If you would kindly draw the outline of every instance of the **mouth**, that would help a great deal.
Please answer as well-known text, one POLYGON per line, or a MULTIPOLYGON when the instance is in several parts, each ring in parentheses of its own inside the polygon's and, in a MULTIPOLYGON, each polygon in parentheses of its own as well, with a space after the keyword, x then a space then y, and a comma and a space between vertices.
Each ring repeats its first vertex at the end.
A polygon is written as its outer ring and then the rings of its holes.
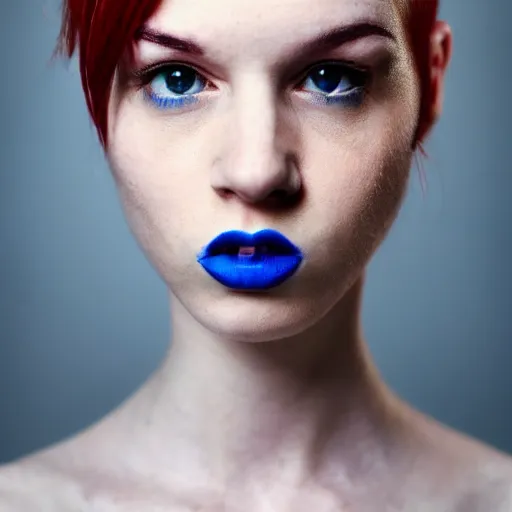
POLYGON ((211 241, 198 256, 197 260, 211 277, 227 287, 234 289, 255 290, 265 289, 277 286, 293 275, 301 264, 303 257, 301 250, 283 235, 277 231, 268 229, 252 234, 241 231, 229 231, 222 233, 211 241))
POLYGON ((251 257, 262 254, 278 256, 288 256, 301 254, 301 250, 291 242, 282 234, 273 230, 263 230, 254 234, 250 234, 242 231, 230 231, 222 233, 211 241, 203 251, 199 258, 227 255, 245 257, 251 257))

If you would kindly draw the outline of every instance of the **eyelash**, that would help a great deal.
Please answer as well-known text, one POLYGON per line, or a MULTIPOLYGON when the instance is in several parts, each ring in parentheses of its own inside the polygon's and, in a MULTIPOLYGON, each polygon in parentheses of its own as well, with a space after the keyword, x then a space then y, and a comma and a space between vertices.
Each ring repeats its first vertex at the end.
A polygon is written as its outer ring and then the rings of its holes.
MULTIPOLYGON (((200 101, 199 97, 202 92, 185 94, 174 97, 163 97, 147 90, 153 81, 160 76, 168 73, 172 70, 185 69, 192 72, 195 78, 194 82, 199 79, 202 88, 211 82, 203 76, 201 72, 190 65, 178 62, 170 62, 164 64, 152 65, 134 73, 137 88, 142 90, 144 99, 157 108, 163 110, 177 110, 185 106, 194 104, 200 101)), ((309 92, 312 96, 314 103, 329 106, 333 105, 351 107, 359 107, 364 99, 367 86, 371 75, 368 70, 359 68, 340 61, 323 61, 312 66, 301 76, 305 77, 298 84, 304 84, 312 72, 318 69, 335 67, 342 73, 338 85, 348 75, 349 81, 356 79, 362 83, 342 92, 335 93, 309 92)), ((333 90, 335 91, 340 87, 338 86, 333 90)))

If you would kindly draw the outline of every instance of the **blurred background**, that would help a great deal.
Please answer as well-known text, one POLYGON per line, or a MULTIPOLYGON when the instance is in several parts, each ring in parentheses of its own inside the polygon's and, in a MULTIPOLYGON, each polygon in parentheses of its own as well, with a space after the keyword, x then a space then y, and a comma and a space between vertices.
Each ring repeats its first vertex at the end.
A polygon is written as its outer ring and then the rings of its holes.
MULTIPOLYGON (((2 73, 0 84, 0 463, 6 462, 63 439, 101 418, 144 382, 163 357, 170 334, 166 289, 139 249, 124 222, 115 187, 87 113, 76 62, 50 61, 60 22, 59 0, 19 0, 3 5, 0 23, 0 58, 2 73)), ((364 324, 368 342, 384 378, 395 391, 418 408, 445 423, 512 454, 512 279, 510 254, 512 250, 512 174, 510 141, 512 58, 509 31, 512 3, 507 0, 442 0, 441 16, 453 26, 454 53, 446 84, 445 112, 426 147, 430 157, 424 164, 428 187, 422 193, 417 165, 413 169, 408 196, 391 233, 370 264, 364 302, 364 324)))

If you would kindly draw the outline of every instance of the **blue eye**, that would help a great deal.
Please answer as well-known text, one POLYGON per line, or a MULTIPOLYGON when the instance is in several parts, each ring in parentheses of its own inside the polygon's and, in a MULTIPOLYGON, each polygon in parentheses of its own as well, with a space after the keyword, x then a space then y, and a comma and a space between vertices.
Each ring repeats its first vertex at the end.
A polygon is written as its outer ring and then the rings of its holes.
MULTIPOLYGON (((145 98, 159 108, 164 109, 175 109, 198 102, 200 94, 204 89, 208 81, 193 68, 182 64, 175 64, 162 66, 153 71, 143 91, 145 98)), ((315 87, 317 91, 311 91, 319 102, 326 105, 343 103, 350 106, 357 106, 362 102, 368 73, 339 63, 324 63, 313 68, 309 71, 307 77, 302 83, 304 87, 315 87)))
POLYGON ((364 97, 364 90, 368 80, 368 73, 364 71, 346 66, 346 65, 331 63, 326 63, 315 67, 308 73, 308 77, 303 82, 303 87, 307 86, 316 88, 318 90, 312 92, 318 97, 320 102, 326 104, 343 103, 355 106, 359 105, 362 101, 364 97))
POLYGON ((165 70, 158 73, 149 83, 147 89, 144 89, 145 96, 159 108, 178 108, 185 105, 196 103, 198 100, 197 96, 202 90, 208 81, 191 67, 183 65, 174 65, 172 66, 167 66, 165 70))

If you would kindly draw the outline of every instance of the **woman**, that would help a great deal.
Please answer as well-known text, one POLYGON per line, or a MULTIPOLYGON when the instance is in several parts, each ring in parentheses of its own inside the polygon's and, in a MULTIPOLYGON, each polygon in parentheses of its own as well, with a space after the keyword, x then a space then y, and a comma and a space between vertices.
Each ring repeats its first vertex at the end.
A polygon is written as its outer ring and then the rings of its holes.
POLYGON ((69 0, 65 6, 60 50, 72 55, 78 40, 85 97, 111 168, 130 227, 142 249, 168 287, 173 340, 166 361, 140 391, 103 420, 78 436, 5 467, 1 472, 2 510, 203 511, 512 511, 512 466, 509 457, 436 423, 403 403, 382 382, 366 349, 360 321, 361 298, 366 264, 389 230, 404 197, 412 159, 441 112, 444 74, 451 54, 451 29, 437 18, 435 0, 267 0, 175 0, 147 1, 69 0))

